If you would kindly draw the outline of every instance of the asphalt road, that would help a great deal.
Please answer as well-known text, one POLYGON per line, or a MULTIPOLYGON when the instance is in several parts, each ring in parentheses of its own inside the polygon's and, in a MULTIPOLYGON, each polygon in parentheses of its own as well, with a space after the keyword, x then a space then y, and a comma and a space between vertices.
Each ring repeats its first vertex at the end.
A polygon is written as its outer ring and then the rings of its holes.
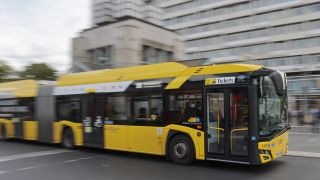
POLYGON ((314 158, 291 157, 287 156, 266 165, 260 166, 255 166, 232 164, 213 162, 197 162, 192 166, 183 166, 174 164, 167 162, 164 158, 155 156, 140 155, 131 153, 123 153, 92 149, 84 149, 73 151, 68 151, 55 146, 43 144, 15 141, 17 142, 0 142, 0 180, 99 180, 115 180, 119 179, 123 180, 127 179, 134 180, 187 179, 218 179, 225 180, 229 179, 236 180, 244 179, 267 180, 273 179, 290 180, 301 180, 305 179, 312 180, 320 180, 320 159, 314 158))

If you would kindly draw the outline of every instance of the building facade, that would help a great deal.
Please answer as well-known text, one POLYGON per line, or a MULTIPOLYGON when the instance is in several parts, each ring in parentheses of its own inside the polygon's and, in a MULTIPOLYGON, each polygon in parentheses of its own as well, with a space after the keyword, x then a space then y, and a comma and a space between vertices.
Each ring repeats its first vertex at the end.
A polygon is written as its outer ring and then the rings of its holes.
POLYGON ((164 12, 163 18, 165 27, 174 30, 180 34, 185 44, 186 60, 197 61, 204 64, 219 63, 247 63, 258 64, 278 69, 287 72, 289 81, 288 81, 291 99, 297 107, 304 103, 304 106, 310 106, 303 101, 316 100, 320 98, 319 83, 320 75, 320 0, 153 0, 151 3, 163 8, 164 12))
POLYGON ((92 21, 93 25, 102 25, 100 24, 116 21, 120 18, 130 16, 138 19, 142 19, 157 25, 162 25, 162 21, 161 18, 163 14, 162 8, 153 5, 144 0, 92 0, 92 21))
POLYGON ((73 63, 72 72, 86 71, 111 68, 131 66, 137 65, 157 63, 171 61, 184 58, 183 45, 178 35, 174 32, 148 22, 133 18, 129 16, 107 24, 106 24, 93 27, 80 33, 79 37, 74 38, 72 44, 72 55, 73 63))
POLYGON ((170 61, 177 59, 184 59, 183 44, 179 35, 175 32, 163 27, 161 18, 163 14, 163 9, 146 0, 92 0, 92 27, 81 32, 78 37, 72 39, 72 56, 73 62, 71 72, 89 71, 93 70, 145 64, 149 64, 170 61))

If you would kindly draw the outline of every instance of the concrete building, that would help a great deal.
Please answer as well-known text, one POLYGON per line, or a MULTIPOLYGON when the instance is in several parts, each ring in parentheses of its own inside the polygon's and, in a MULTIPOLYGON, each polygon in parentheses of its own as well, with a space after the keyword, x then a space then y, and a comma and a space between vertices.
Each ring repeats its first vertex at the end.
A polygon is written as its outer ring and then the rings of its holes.
POLYGON ((163 18, 165 27, 174 30, 180 34, 185 43, 186 60, 203 64, 244 62, 245 63, 259 64, 285 71, 289 76, 289 86, 291 98, 293 100, 302 102, 306 99, 311 100, 315 100, 320 98, 320 23, 320 0, 153 0, 151 3, 164 9, 164 14, 163 18))
POLYGON ((163 12, 162 13, 162 8, 149 4, 144 0, 92 0, 92 19, 93 25, 102 25, 100 24, 116 21, 120 18, 130 16, 138 19, 142 19, 157 25, 162 25, 161 17, 163 12))
POLYGON ((92 27, 81 32, 79 36, 73 39, 72 46, 72 56, 73 62, 71 72, 76 72, 119 67, 155 63, 175 60, 184 58, 183 45, 179 35, 175 32, 163 27, 161 17, 163 12, 162 8, 154 5, 146 0, 92 0, 92 27))
POLYGON ((79 36, 73 39, 73 50, 72 55, 73 63, 72 72, 88 71, 93 70, 137 65, 148 64, 170 61, 177 59, 184 59, 183 44, 176 33, 167 29, 139 19, 134 18, 130 16, 119 18, 115 21, 107 23, 103 25, 96 26, 81 32, 79 36))

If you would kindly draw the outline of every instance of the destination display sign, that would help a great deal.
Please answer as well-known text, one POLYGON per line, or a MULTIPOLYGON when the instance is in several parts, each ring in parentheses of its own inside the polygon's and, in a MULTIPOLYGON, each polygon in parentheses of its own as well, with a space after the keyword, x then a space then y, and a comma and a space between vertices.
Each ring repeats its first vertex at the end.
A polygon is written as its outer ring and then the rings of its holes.
POLYGON ((236 82, 236 78, 234 77, 223 77, 219 78, 206 78, 205 81, 205 85, 219 85, 230 84, 234 84, 236 82))

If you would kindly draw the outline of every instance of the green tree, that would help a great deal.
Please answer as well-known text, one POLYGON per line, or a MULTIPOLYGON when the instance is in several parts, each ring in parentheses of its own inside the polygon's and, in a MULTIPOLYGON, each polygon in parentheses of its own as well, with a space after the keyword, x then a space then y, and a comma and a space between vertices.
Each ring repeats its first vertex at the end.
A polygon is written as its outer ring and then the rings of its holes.
POLYGON ((24 70, 20 73, 21 78, 26 79, 43 80, 55 80, 57 71, 46 64, 44 63, 33 63, 33 64, 26 66, 24 70))
POLYGON ((10 66, 4 62, 0 62, 0 82, 4 82, 9 80, 7 79, 10 77, 8 77, 13 70, 11 66, 10 66))

